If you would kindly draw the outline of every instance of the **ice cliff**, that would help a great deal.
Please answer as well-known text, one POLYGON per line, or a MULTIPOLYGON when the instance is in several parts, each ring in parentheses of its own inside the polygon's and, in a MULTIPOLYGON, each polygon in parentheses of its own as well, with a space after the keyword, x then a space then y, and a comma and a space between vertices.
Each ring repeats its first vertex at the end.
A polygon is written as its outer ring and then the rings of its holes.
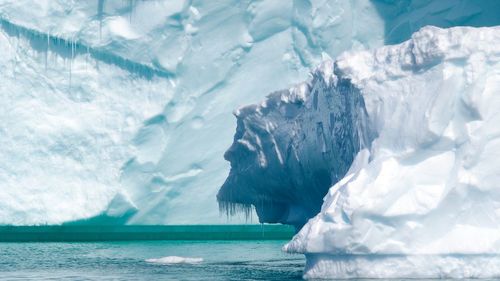
POLYGON ((384 30, 374 10, 353 9, 348 1, 337 5, 300 3, 246 2, 235 5, 233 1, 208 2, 194 1, 0 1, 1 89, 0 162, 0 224, 32 224, 59 223, 97 217, 112 218, 113 223, 219 223, 227 220, 219 217, 215 195, 227 172, 227 165, 221 156, 229 143, 233 128, 229 112, 240 103, 249 103, 278 87, 300 80, 310 67, 321 60, 323 52, 334 53, 365 43, 350 39, 367 32, 351 26, 352 14, 343 11, 360 10, 359 15, 372 19, 380 41, 384 30))
MULTIPOLYGON (((125 1, 1 0, 0 5, 0 121, 0 224, 54 224, 75 221, 86 223, 176 224, 227 223, 227 216, 220 216, 215 196, 229 169, 222 156, 230 141, 235 128, 230 112, 237 106, 254 102, 273 90, 295 83, 307 75, 310 67, 317 64, 324 58, 355 46, 359 48, 383 44, 384 26, 370 2, 352 3, 348 1, 314 3, 296 1, 125 1), (352 26, 354 16, 367 19, 367 25, 352 26)), ((245 222, 243 218, 231 222, 245 222)))
MULTIPOLYGON (((304 80, 311 67, 346 50, 364 50, 407 40, 413 32, 428 24, 444 27, 459 25, 481 26, 499 24, 497 0, 412 1, 230 1, 132 1, 0 0, 0 7, 0 168, 0 224, 55 224, 67 222, 92 223, 170 224, 225 223, 227 218, 219 215, 215 197, 230 168, 221 156, 230 144, 235 125, 231 117, 231 110, 243 104, 255 103, 269 93, 304 80)), ((329 185, 343 176, 357 149, 367 146, 361 140, 367 136, 331 130, 326 121, 306 112, 296 113, 322 123, 324 137, 314 136, 326 148, 309 155, 292 139, 298 158, 323 167, 311 193, 301 202, 301 192, 290 194, 292 201, 277 199, 271 193, 248 200, 238 200, 244 207, 258 201, 264 206, 283 205, 268 219, 300 225, 319 211, 322 196, 328 191, 329 185), (326 137, 334 134, 348 137, 352 149, 335 156, 345 164, 338 167, 326 161, 324 155, 339 145, 326 137)), ((339 121, 342 126, 364 129, 355 116, 365 116, 360 99, 347 110, 354 117, 339 121)), ((312 167, 298 167, 298 161, 291 169, 303 169, 303 178, 293 180, 297 190, 314 177, 312 167)), ((283 122, 291 129, 314 130, 310 126, 283 122)), ((318 111, 340 107, 336 104, 318 105, 318 111)), ((333 87, 325 79, 323 88, 333 87)), ((340 97, 337 102, 350 104, 340 97)), ((282 188, 278 195, 287 194, 282 188)))
POLYGON ((482 28, 459 27, 447 29, 426 27, 412 35, 411 39, 401 44, 379 48, 372 51, 357 51, 344 53, 334 61, 326 62, 313 73, 309 81, 288 90, 271 94, 262 104, 240 108, 236 112, 238 127, 233 145, 225 155, 232 165, 232 170, 218 197, 234 202, 254 204, 262 220, 288 223, 315 210, 309 203, 316 203, 327 182, 332 182, 319 214, 309 221, 284 248, 287 252, 304 253, 307 258, 305 278, 379 278, 454 277, 467 278, 500 276, 500 268, 496 265, 500 251, 500 195, 498 187, 500 168, 498 164, 500 108, 500 27, 482 28), (273 199, 267 208, 259 211, 259 196, 273 199), (239 191, 250 194, 242 198, 239 191))

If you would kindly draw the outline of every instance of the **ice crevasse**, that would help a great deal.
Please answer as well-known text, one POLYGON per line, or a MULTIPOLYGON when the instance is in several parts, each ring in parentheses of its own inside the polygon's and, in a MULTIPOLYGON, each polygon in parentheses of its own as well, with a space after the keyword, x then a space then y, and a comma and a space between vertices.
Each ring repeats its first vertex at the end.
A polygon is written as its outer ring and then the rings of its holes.
POLYGON ((270 169, 289 171, 287 176, 266 177, 259 179, 267 184, 266 194, 281 194, 262 211, 277 221, 294 224, 307 208, 308 198, 313 192, 321 170, 325 177, 335 183, 328 191, 318 215, 308 221, 300 231, 283 249, 288 252, 305 253, 307 261, 304 277, 309 278, 357 278, 452 277, 467 278, 500 276, 499 258, 500 248, 500 168, 498 160, 500 151, 500 27, 483 28, 457 27, 446 29, 426 27, 412 35, 411 39, 398 45, 387 46, 369 51, 346 52, 333 61, 327 61, 314 71, 310 80, 293 88, 272 94, 259 105, 243 107, 237 110, 238 128, 233 145, 226 154, 232 165, 232 172, 218 196, 238 202, 249 203, 227 192, 232 188, 248 188, 230 184, 249 181, 244 176, 263 174, 270 169), (288 186, 287 190, 269 186, 274 181, 288 186), (301 183, 304 179, 311 180, 303 183, 300 191, 288 183, 301 183), (318 164, 302 168, 297 162, 318 164), (246 156, 232 159, 230 155, 236 153, 246 156))

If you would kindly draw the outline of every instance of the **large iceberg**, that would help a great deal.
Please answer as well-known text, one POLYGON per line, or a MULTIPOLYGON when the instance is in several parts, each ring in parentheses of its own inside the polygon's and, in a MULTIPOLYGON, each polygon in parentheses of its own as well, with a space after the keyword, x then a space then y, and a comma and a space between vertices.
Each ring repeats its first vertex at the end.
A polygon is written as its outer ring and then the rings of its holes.
POLYGON ((308 222, 284 249, 289 252, 306 254, 305 278, 363 278, 454 277, 467 278, 500 276, 500 256, 500 196, 498 185, 500 174, 498 159, 500 148, 500 95, 500 27, 482 28, 458 27, 447 29, 427 26, 412 35, 411 39, 399 45, 388 46, 369 51, 346 52, 334 61, 325 62, 315 71, 309 81, 288 90, 271 94, 262 104, 237 109, 238 128, 233 145, 225 156, 232 164, 231 173, 219 194, 219 198, 238 203, 254 204, 262 220, 300 225, 315 210, 309 202, 317 202, 320 190, 328 180, 336 184, 328 190, 319 214, 308 222), (265 202, 265 198, 274 198, 260 213, 258 200, 265 202), (240 195, 238 191, 247 192, 246 196, 240 195))
MULTIPOLYGON (((358 152, 363 149, 369 149, 373 140, 378 133, 373 124, 367 124, 375 120, 365 120, 364 100, 356 98, 359 94, 359 86, 350 82, 351 78, 333 75, 333 62, 326 61, 317 71, 313 72, 310 80, 290 89, 275 92, 260 104, 243 107, 236 110, 237 128, 233 143, 224 156, 231 164, 231 170, 229 175, 218 194, 221 209, 231 214, 239 210, 248 211, 251 206, 255 207, 260 222, 293 224, 298 229, 310 218, 317 214, 323 199, 330 187, 344 177, 358 152)), ((359 10, 376 9, 383 21, 384 29, 384 44, 398 43, 410 38, 411 34, 427 24, 448 27, 458 25, 483 26, 500 24, 500 17, 494 12, 500 8, 499 1, 371 1, 369 5, 352 7, 359 10)), ((359 32, 351 39, 356 41, 360 36, 365 39, 357 42, 372 42, 363 46, 369 48, 379 44, 377 27, 373 26, 373 34, 359 32)), ((350 50, 359 49, 354 43, 350 50)), ((356 24, 363 24, 356 20, 352 21, 356 24)), ((364 1, 351 1, 358 4, 364 1)))
MULTIPOLYGON (((369 0, 259 1, 134 1, 0 0, 0 98, 0 224, 55 224, 68 222, 149 224, 226 223, 226 217, 219 215, 215 196, 230 167, 220 156, 230 144, 234 126, 230 113, 233 108, 258 101, 268 93, 301 81, 313 66, 344 51, 370 49, 407 40, 413 32, 428 24, 446 27, 461 25, 481 26, 499 24, 497 0, 407 1, 369 0)), ((308 156, 304 149, 300 154, 316 164, 319 159, 325 169, 338 169, 336 174, 323 173, 307 203, 285 204, 268 220, 289 222, 299 227, 319 211, 322 198, 332 183, 343 176, 358 147, 353 143, 353 150, 342 155, 344 166, 336 168, 320 159, 320 154, 308 156), (287 208, 297 215, 284 216, 281 212, 287 208)), ((281 199, 263 200, 261 206, 282 203, 281 199)), ((307 174, 297 186, 301 186, 312 177, 307 174)), ((243 222, 243 217, 232 222, 243 222)))
POLYGON ((500 169, 498 158, 500 143, 498 125, 500 121, 500 27, 486 28, 459 28, 443 29, 428 27, 414 34, 411 39, 402 44, 369 51, 343 54, 335 63, 335 79, 348 79, 360 92, 364 99, 371 126, 377 136, 369 148, 360 151, 346 176, 329 190, 320 213, 305 226, 285 247, 286 251, 305 253, 307 257, 306 277, 370 278, 377 277, 453 277, 468 278, 500 276, 499 260, 500 246, 500 195, 499 191, 500 169))
MULTIPOLYGON (((215 196, 230 167, 221 156, 230 143, 234 128, 231 112, 235 107, 262 99, 268 92, 301 81, 312 66, 347 49, 378 46, 383 44, 384 26, 376 8, 368 1, 309 2, 253 1, 128 1, 0 0, 0 98, 0 224, 55 224, 76 221, 87 223, 174 224, 226 223, 226 216, 220 216, 215 196), (362 24, 351 25, 355 17, 368 19, 362 24)), ((243 222, 243 218, 231 222, 243 222)))

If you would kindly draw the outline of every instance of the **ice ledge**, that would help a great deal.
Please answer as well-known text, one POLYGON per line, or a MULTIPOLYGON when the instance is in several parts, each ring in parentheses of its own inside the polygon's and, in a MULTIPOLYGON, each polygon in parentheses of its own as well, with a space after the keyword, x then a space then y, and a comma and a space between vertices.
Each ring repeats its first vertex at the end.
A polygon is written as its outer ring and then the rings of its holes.
POLYGON ((500 26, 479 28, 459 27, 444 29, 432 26, 427 26, 412 35, 411 39, 400 44, 385 46, 372 50, 346 52, 340 55, 335 62, 338 71, 343 76, 352 80, 355 85, 363 86, 370 82, 382 83, 385 81, 398 79, 410 75, 425 71, 445 61, 456 62, 467 59, 472 55, 489 54, 493 55, 485 60, 496 60, 500 52, 497 46, 489 43, 500 40, 500 26))
POLYGON ((97 61, 116 66, 141 78, 151 79, 155 77, 170 78, 175 75, 165 70, 153 67, 153 66, 134 61, 122 56, 114 54, 101 48, 97 48, 82 42, 76 39, 74 40, 45 33, 16 24, 4 18, 0 17, 0 28, 6 32, 9 36, 22 37, 29 41, 33 49, 40 52, 54 52, 64 58, 73 59, 79 55, 88 55, 97 61))

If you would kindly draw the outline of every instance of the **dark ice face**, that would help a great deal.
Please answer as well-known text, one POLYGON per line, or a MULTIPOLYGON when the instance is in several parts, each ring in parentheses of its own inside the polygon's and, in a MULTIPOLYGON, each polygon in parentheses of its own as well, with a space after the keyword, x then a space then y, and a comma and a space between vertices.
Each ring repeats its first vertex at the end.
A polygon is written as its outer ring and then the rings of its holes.
POLYGON ((363 100, 358 90, 347 80, 342 80, 337 83, 326 83, 321 75, 317 75, 313 79, 303 97, 298 98, 289 90, 272 93, 262 105, 245 107, 237 113, 237 128, 233 143, 224 156, 231 164, 231 170, 217 197, 222 209, 231 215, 239 208, 249 211, 251 206, 255 207, 260 222, 290 224, 300 228, 310 218, 318 213, 328 189, 345 175, 358 151, 366 144, 370 142, 371 137, 366 128, 367 118, 363 100))

